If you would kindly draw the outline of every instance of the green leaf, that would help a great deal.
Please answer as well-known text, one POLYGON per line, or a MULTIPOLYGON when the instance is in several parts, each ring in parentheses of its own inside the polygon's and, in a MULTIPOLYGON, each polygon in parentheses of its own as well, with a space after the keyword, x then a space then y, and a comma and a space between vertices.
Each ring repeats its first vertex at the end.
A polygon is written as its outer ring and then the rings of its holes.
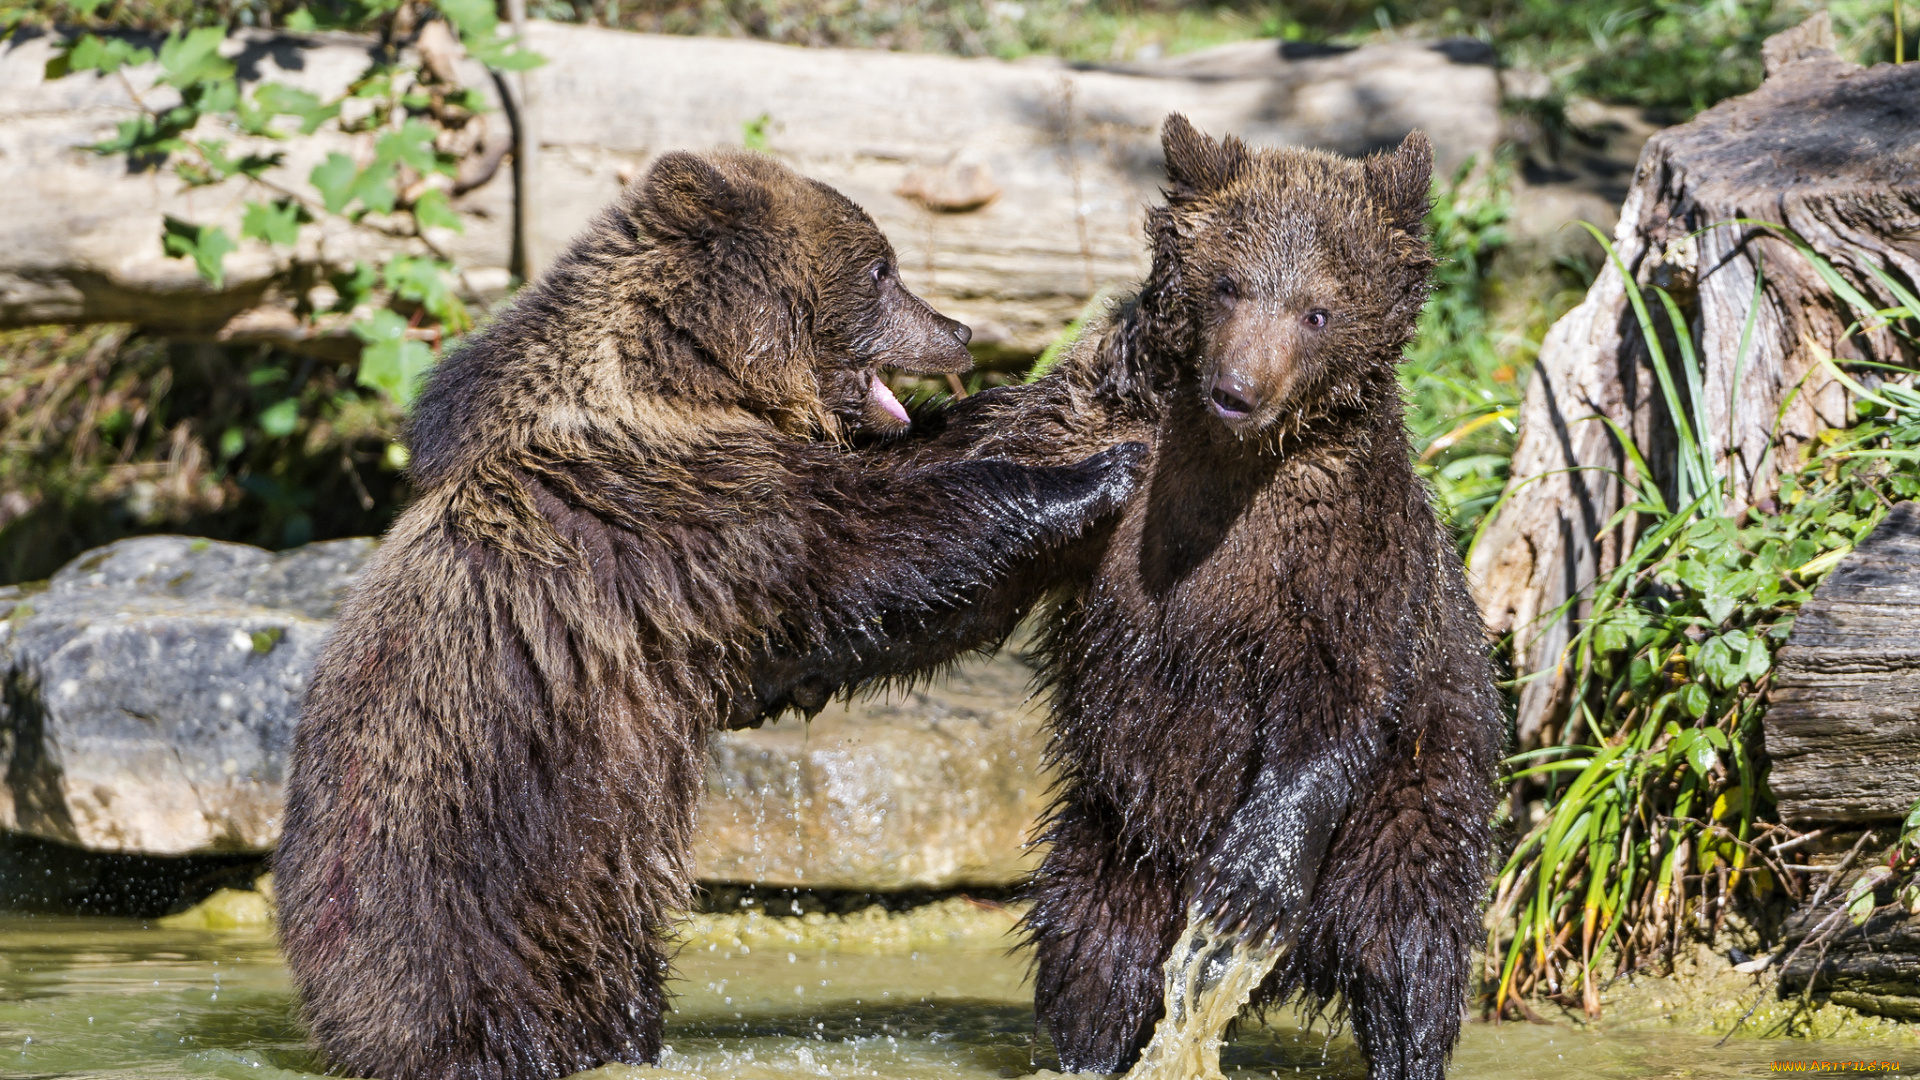
POLYGON ((325 105, 319 97, 307 91, 271 81, 258 87, 252 95, 256 107, 270 119, 280 116, 293 116, 299 120, 299 134, 310 135, 329 119, 339 115, 340 104, 325 105))
POLYGON ((219 55, 218 49, 225 39, 225 29, 219 26, 207 26, 188 31, 184 36, 175 31, 160 45, 159 58, 163 73, 158 82, 185 90, 196 84, 231 79, 236 71, 231 63, 219 55))
POLYGON ((519 46, 518 38, 501 39, 490 33, 462 33, 461 40, 469 55, 491 69, 503 71, 522 71, 534 69, 546 63, 546 57, 519 46))
POLYGON ((1723 690, 1732 690, 1738 685, 1743 671, 1743 663, 1736 663, 1736 656, 1725 636, 1711 639, 1702 646, 1694 662, 1694 666, 1699 675, 1711 680, 1723 690))
POLYGON ((1690 741, 1685 752, 1686 758, 1697 774, 1703 777, 1708 776, 1719 760, 1716 751, 1708 740, 1703 738, 1697 738, 1690 741))
POLYGON ((298 204, 287 199, 277 203, 247 202, 242 224, 242 237, 262 240, 272 245, 291 246, 297 243, 302 212, 298 204))
POLYGON ((294 431, 298 421, 298 401, 293 398, 287 398, 275 403, 260 413, 258 420, 261 430, 271 437, 278 438, 288 436, 294 431))
POLYGON ((1712 591, 1702 598, 1702 605, 1710 622, 1717 626, 1724 623, 1731 615, 1738 604, 1739 597, 1722 592, 1712 591))
POLYGON ((1851 885, 1846 896, 1846 909, 1855 925, 1863 924, 1870 916, 1875 906, 1875 890, 1893 876, 1891 868, 1882 865, 1872 867, 1861 874, 1851 885))
POLYGON ((376 162, 358 173, 353 182, 349 194, 360 201, 365 208, 374 212, 385 213, 392 211, 398 198, 394 183, 394 169, 390 164, 376 162))
POLYGON ((426 344, 406 338, 406 321, 389 309, 382 309, 367 320, 353 325, 352 330, 366 345, 362 352, 357 377, 358 384, 381 391, 402 408, 410 406, 422 375, 432 367, 434 356, 426 344))
POLYGON ((358 170, 351 158, 339 151, 329 152, 325 161, 315 167, 309 175, 309 182, 320 192, 325 208, 331 213, 341 213, 353 196, 353 187, 358 170))
POLYGON ((234 241, 222 228, 195 225, 169 215, 163 220, 163 248, 169 256, 192 258, 200 275, 216 289, 222 288, 224 284, 223 257, 237 248, 234 241))
POLYGON ((123 39, 86 34, 47 62, 45 76, 49 80, 61 77, 72 71, 93 71, 103 75, 113 74, 125 66, 146 64, 152 61, 154 55, 150 50, 135 46, 123 39))
POLYGON ((1749 681, 1757 682, 1772 669, 1773 663, 1771 652, 1764 638, 1755 637, 1750 642, 1745 653, 1742 674, 1749 681))
POLYGON ((435 259, 406 255, 397 255, 386 264, 383 274, 385 286, 400 298, 420 304, 438 321, 457 330, 466 326, 469 321, 464 307, 453 293, 449 278, 450 266, 435 259))
POLYGON ((771 123, 770 113, 763 112, 756 117, 742 123, 743 145, 750 150, 763 153, 769 151, 768 129, 771 123))
POLYGON ((237 427, 230 427, 221 434, 218 447, 220 456, 223 460, 232 458, 244 450, 246 443, 245 433, 237 427))
POLYGON ((1690 716, 1696 719, 1705 715, 1710 705, 1710 696, 1705 688, 1697 683, 1690 683, 1679 692, 1679 702, 1684 711, 1690 716))
POLYGON ((296 8, 287 14, 284 21, 284 25, 286 29, 301 33, 310 33, 319 29, 318 22, 310 11, 305 6, 296 8))
POLYGON ((416 200, 411 210, 420 229, 433 228, 445 228, 457 232, 464 232, 464 226, 459 214, 451 207, 446 192, 439 189, 429 189, 416 200))
POLYGON ((339 298, 334 306, 335 310, 349 311, 365 301, 378 283, 378 272, 365 261, 357 261, 352 271, 333 274, 329 279, 339 298))
POLYGON ((233 112, 237 107, 240 99, 238 82, 230 79, 220 81, 197 83, 183 92, 183 99, 191 107, 199 112, 221 114, 233 112))
POLYGON ((498 24, 498 15, 493 0, 441 0, 435 5, 461 35, 478 34, 491 35, 498 24))
POLYGON ((375 160, 380 163, 406 165, 423 174, 432 171, 447 171, 439 160, 434 147, 435 128, 417 118, 409 118, 400 128, 384 133, 377 138, 375 146, 375 160))

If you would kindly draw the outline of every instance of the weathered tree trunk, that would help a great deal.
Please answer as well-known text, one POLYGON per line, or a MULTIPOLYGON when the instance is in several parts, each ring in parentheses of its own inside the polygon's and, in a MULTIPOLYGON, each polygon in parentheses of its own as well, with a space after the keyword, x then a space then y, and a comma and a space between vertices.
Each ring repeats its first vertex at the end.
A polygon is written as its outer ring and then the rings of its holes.
POLYGON ((1785 823, 1804 827, 1829 823, 1870 824, 1901 820, 1920 795, 1920 502, 1901 503, 1821 585, 1797 615, 1789 645, 1780 652, 1765 722, 1765 745, 1772 764, 1768 782, 1785 823))
MULTIPOLYGON (((1886 307, 1898 303, 1866 268, 1920 283, 1920 65, 1857 67, 1834 56, 1828 18, 1822 14, 1766 43, 1767 79, 1761 88, 1656 135, 1645 148, 1614 237, 1618 255, 1636 282, 1668 288, 1682 308, 1699 351, 1706 431, 1699 434, 1742 503, 1766 496, 1780 466, 1821 429, 1847 423, 1849 396, 1819 365, 1824 356, 1907 364, 1913 358, 1885 328, 1841 336, 1856 316, 1787 241, 1747 219, 1783 224, 1799 233, 1862 293, 1886 307), (1747 351, 1739 353, 1757 274, 1765 284, 1747 351)), ((1627 457, 1609 428, 1589 417, 1609 417, 1630 433, 1671 499, 1677 466, 1677 429, 1667 411, 1619 270, 1608 264, 1581 304, 1551 328, 1534 369, 1505 503, 1469 558, 1482 607, 1494 632, 1513 631, 1516 674, 1538 674, 1522 691, 1517 724, 1521 748, 1539 745, 1556 730, 1569 685, 1560 659, 1581 609, 1557 610, 1614 566, 1633 539, 1634 521, 1602 531, 1621 505, 1627 457)))
MULTIPOLYGON (((1247 42, 1120 70, 639 34, 530 20, 525 41, 550 62, 520 77, 541 148, 535 163, 504 170, 454 203, 468 214, 465 234, 441 238, 466 268, 473 291, 489 299, 506 290, 518 233, 519 263, 543 266, 662 151, 741 146, 751 123, 773 155, 845 192, 870 212, 898 249, 904 278, 931 301, 973 325, 976 343, 1030 355, 1046 345, 1102 286, 1124 286, 1146 270, 1141 213, 1163 182, 1157 129, 1168 111, 1185 111, 1201 128, 1261 145, 1308 145, 1354 154, 1394 145, 1415 126, 1430 134, 1443 170, 1492 150, 1500 137, 1499 82, 1488 53, 1453 42, 1399 42, 1289 60, 1274 41, 1247 42), (515 228, 522 203, 536 218, 515 228), (528 197, 516 199, 515 177, 528 183, 528 197)), ((130 174, 124 161, 85 150, 135 112, 129 88, 158 108, 172 104, 173 91, 153 86, 157 66, 127 69, 128 82, 82 74, 48 82, 40 74, 55 45, 49 38, 21 35, 0 44, 0 326, 48 322, 131 321, 177 333, 300 344, 287 301, 311 267, 337 268, 393 249, 400 241, 331 221, 290 254, 248 240, 228 260, 225 287, 213 290, 160 248, 163 214, 224 226, 236 237, 246 193, 234 182, 189 192, 165 172, 130 174)), ((347 36, 257 33, 228 41, 244 80, 275 79, 332 97, 367 67, 369 42, 347 36)), ((331 123, 313 137, 272 143, 288 160, 269 177, 296 189, 329 150, 364 156, 371 136, 339 133, 331 123)), ((465 81, 493 95, 493 83, 479 73, 465 81)))

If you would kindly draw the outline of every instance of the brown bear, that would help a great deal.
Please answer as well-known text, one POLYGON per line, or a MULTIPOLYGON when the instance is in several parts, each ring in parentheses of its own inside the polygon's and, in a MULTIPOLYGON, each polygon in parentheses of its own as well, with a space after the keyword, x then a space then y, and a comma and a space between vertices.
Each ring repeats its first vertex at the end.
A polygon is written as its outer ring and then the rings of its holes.
POLYGON ((1152 445, 1147 482, 1117 523, 1007 579, 974 609, 910 628, 882 654, 868 643, 787 662, 833 684, 939 662, 950 640, 991 638, 1049 589, 1059 589, 1037 650, 1052 706, 1050 757, 1060 788, 1043 836, 1050 847, 1028 890, 1037 1011, 1068 1071, 1121 1072, 1135 1062, 1163 1010, 1162 964, 1190 918, 1233 940, 1288 950, 1254 1002, 1272 1005, 1300 993, 1344 1008, 1376 1080, 1441 1077, 1458 1036, 1485 885, 1504 714, 1459 556, 1414 471, 1395 370, 1428 292, 1433 259, 1424 237, 1432 152, 1417 132, 1393 152, 1358 161, 1302 149, 1252 151, 1235 139, 1215 143, 1176 115, 1164 127, 1169 201, 1148 214, 1153 264, 1145 285, 1048 375, 1028 387, 977 394, 885 451, 918 461, 968 454, 1036 463, 1071 459, 1125 438, 1152 445))
POLYGON ((689 850, 709 731, 784 704, 789 692, 757 657, 857 637, 857 628, 944 616, 1118 507, 1133 490, 1143 447, 1124 447, 1072 467, 973 460, 878 469, 845 441, 860 430, 900 430, 908 418, 877 376, 880 365, 946 371, 968 367, 965 328, 936 314, 900 284, 894 253, 870 219, 844 196, 758 155, 665 155, 514 306, 437 367, 421 397, 409 436, 417 498, 400 516, 345 610, 315 673, 293 747, 284 835, 275 860, 282 942, 307 1023, 335 1069, 384 1080, 540 1080, 612 1062, 650 1062, 659 1056, 668 957, 662 933, 690 896, 689 850))

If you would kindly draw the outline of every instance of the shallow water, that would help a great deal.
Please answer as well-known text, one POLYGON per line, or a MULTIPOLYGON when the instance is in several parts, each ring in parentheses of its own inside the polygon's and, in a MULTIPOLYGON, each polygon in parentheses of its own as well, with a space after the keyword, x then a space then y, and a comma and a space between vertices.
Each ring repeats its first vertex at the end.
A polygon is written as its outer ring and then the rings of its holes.
MULTIPOLYGON (((827 1076, 943 1080, 1012 1077, 1058 1066, 1049 1046, 1035 1037, 1023 956, 1008 954, 996 934, 955 937, 961 944, 927 944, 927 935, 896 934, 890 947, 866 948, 805 937, 789 948, 774 931, 737 932, 738 926, 691 935, 679 958, 678 1002, 666 1036, 671 1049, 659 1070, 612 1067, 592 1074, 598 1080, 636 1080, 665 1074, 747 1080, 827 1076)), ((294 1017, 290 989, 270 937, 259 931, 199 931, 104 918, 0 917, 0 1077, 222 1078, 226 1080, 294 1080, 314 1066, 294 1017)), ((1600 1034, 1556 1026, 1469 1024, 1452 1076, 1488 1080, 1752 1076, 1767 1072, 1770 1060, 1902 1061, 1903 1048, 1740 1038, 1717 1050, 1713 1038, 1651 1027, 1600 1034)), ((1270 1025, 1244 1024, 1221 1056, 1227 1077, 1361 1078, 1365 1067, 1348 1040, 1293 1026, 1280 1016, 1270 1025)))

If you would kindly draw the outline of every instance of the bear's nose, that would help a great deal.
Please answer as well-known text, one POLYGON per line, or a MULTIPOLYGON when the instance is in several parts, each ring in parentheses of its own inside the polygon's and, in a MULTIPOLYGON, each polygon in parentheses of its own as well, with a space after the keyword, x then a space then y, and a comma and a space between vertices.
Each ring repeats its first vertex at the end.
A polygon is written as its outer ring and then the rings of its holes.
POLYGON ((971 330, 966 324, 950 320, 950 331, 962 346, 969 343, 971 338, 971 330))
POLYGON ((1243 419, 1254 410, 1256 393, 1251 383, 1236 373, 1224 370, 1214 377, 1209 395, 1211 403, 1216 413, 1226 420, 1233 421, 1243 419))

